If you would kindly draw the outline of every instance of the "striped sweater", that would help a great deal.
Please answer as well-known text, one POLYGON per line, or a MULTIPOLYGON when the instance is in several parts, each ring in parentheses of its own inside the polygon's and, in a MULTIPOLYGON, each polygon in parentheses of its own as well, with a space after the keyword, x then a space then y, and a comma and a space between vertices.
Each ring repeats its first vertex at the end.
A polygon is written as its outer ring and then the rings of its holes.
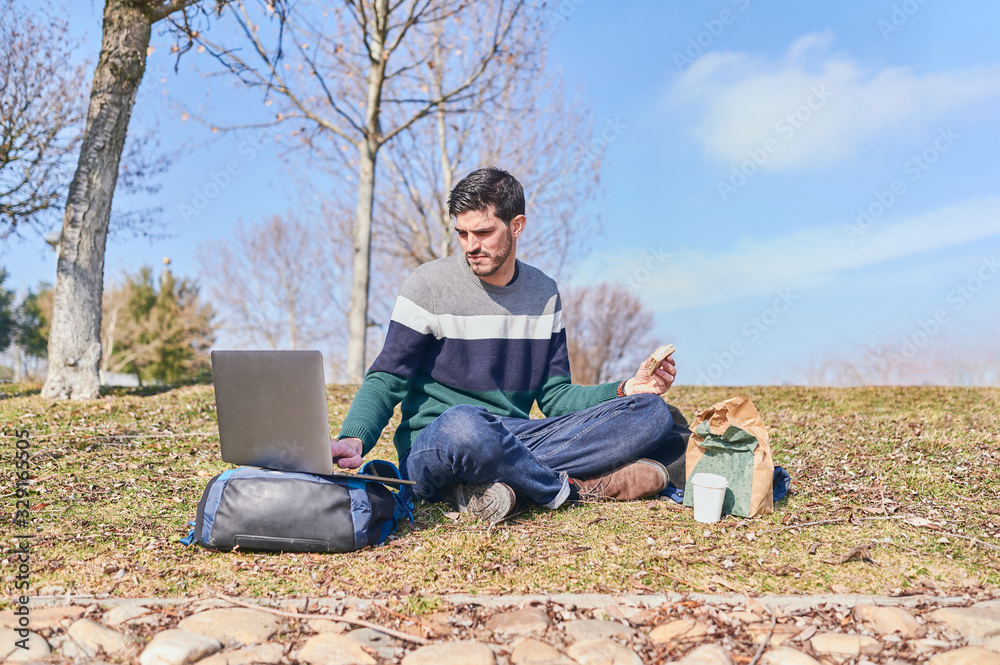
POLYGON ((401 403, 401 422, 393 440, 400 458, 408 451, 420 430, 453 405, 468 404, 483 406, 493 414, 527 418, 535 400, 545 416, 565 415, 616 397, 616 383, 593 386, 571 385, 566 336, 556 282, 537 269, 517 260, 514 280, 502 288, 485 283, 474 274, 461 254, 421 265, 405 281, 398 296, 383 346, 355 396, 338 438, 357 437, 363 441, 365 455, 373 448, 397 406, 401 403))

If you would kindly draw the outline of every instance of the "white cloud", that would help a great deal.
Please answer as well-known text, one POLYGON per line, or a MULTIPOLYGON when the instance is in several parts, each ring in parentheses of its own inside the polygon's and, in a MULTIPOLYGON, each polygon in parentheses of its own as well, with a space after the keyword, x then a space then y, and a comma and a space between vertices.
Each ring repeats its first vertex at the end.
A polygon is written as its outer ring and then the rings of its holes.
POLYGON ((1000 66, 922 74, 908 68, 890 67, 870 72, 843 54, 828 54, 833 38, 830 32, 805 35, 792 44, 783 58, 777 60, 736 52, 711 52, 698 59, 670 87, 668 98, 672 104, 697 106, 701 119, 692 131, 710 156, 734 165, 748 158, 748 151, 759 150, 770 140, 778 148, 769 155, 764 168, 784 168, 835 162, 852 156, 860 146, 879 135, 907 126, 918 127, 941 121, 947 113, 1000 95, 1000 66))
POLYGON ((632 285, 652 310, 662 312, 737 301, 744 298, 773 293, 777 289, 803 290, 834 278, 839 273, 862 268, 901 258, 1000 235, 1000 198, 991 197, 947 206, 919 217, 902 220, 879 219, 860 235, 846 233, 846 227, 817 227, 770 239, 747 239, 717 252, 685 248, 671 251, 665 260, 654 250, 632 249, 593 256, 579 274, 599 274, 612 281, 623 281, 632 285))

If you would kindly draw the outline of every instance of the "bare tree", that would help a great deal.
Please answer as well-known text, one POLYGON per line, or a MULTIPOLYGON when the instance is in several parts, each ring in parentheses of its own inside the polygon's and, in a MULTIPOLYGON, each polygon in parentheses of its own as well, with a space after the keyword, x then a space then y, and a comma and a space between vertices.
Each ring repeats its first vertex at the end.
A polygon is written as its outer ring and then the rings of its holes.
MULTIPOLYGON (((0 239, 22 235, 26 228, 42 234, 60 222, 58 213, 66 208, 66 194, 73 175, 72 164, 77 159, 86 120, 85 73, 88 66, 86 61, 75 62, 73 50, 77 47, 69 37, 66 20, 53 15, 50 1, 43 1, 30 14, 12 0, 0 1, 0 239)), ((117 190, 137 194, 152 194, 160 189, 155 177, 168 169, 170 156, 160 151, 155 132, 148 130, 142 133, 128 135, 119 168, 117 190)), ((108 232, 127 232, 152 237, 159 218, 157 208, 124 209, 113 204, 108 232)))
POLYGON ((601 283, 593 286, 576 287, 562 291, 563 313, 572 377, 575 383, 592 384, 627 378, 635 372, 638 366, 659 344, 653 334, 654 319, 638 297, 625 286, 601 283))
POLYGON ((84 87, 85 65, 73 65, 72 53, 75 45, 69 38, 67 23, 62 19, 29 12, 12 0, 7 0, 0 5, 0 240, 18 232, 21 225, 43 230, 57 219, 56 211, 64 205, 63 191, 69 179, 71 161, 80 143, 85 110, 84 87))
POLYGON ((343 308, 336 299, 338 292, 329 290, 332 274, 327 252, 328 244, 320 234, 321 227, 306 224, 293 213, 275 217, 248 227, 239 221, 232 239, 209 242, 200 249, 198 257, 202 279, 209 289, 212 301, 221 314, 224 330, 251 346, 264 346, 270 348, 307 348, 329 336, 337 318, 343 316, 343 308))
POLYGON ((974 339, 952 338, 943 333, 931 336, 921 332, 879 342, 861 342, 851 344, 848 350, 829 352, 799 372, 807 385, 850 386, 889 385, 948 385, 971 386, 1000 385, 1000 336, 994 330, 978 331, 974 339))
POLYGON ((291 122, 299 128, 293 131, 311 148, 324 141, 333 141, 332 155, 354 171, 357 190, 352 263, 352 282, 348 318, 348 379, 353 382, 361 381, 365 365, 373 215, 377 158, 383 146, 446 103, 462 103, 475 95, 476 82, 486 77, 498 75, 497 61, 511 56, 505 48, 526 6, 526 0, 493 0, 488 3, 470 3, 460 0, 345 0, 335 3, 300 2, 292 12, 287 6, 268 5, 281 26, 274 36, 276 47, 265 44, 267 37, 243 2, 233 0, 232 12, 251 54, 246 56, 235 46, 212 42, 192 26, 175 22, 178 28, 186 29, 190 39, 204 45, 243 83, 263 90, 268 101, 279 103, 272 123, 291 122), (481 18, 475 30, 467 35, 446 86, 432 91, 414 72, 432 58, 433 29, 474 10, 481 18), (490 11, 478 14, 485 5, 490 11))
MULTIPOLYGON (((528 226, 518 248, 519 257, 559 277, 570 251, 577 260, 587 251, 590 240, 600 231, 599 219, 586 211, 585 204, 593 198, 599 183, 602 148, 592 148, 592 123, 584 103, 565 94, 559 71, 545 73, 547 85, 538 86, 538 76, 545 71, 545 55, 535 33, 518 35, 511 48, 522 51, 517 57, 498 63, 502 76, 481 80, 472 99, 440 105, 434 112, 433 122, 415 124, 387 149, 388 181, 378 205, 379 218, 386 224, 385 242, 375 248, 411 266, 453 254, 458 248, 447 206, 447 198, 456 181, 475 168, 496 164, 512 171, 525 186, 528 226)), ((434 35, 433 59, 420 72, 430 89, 442 89, 463 32, 438 30, 434 35)))
POLYGON ((178 11, 184 11, 200 0, 105 0, 101 53, 95 72, 77 168, 69 189, 61 233, 48 356, 48 375, 41 395, 50 398, 90 399, 99 396, 99 371, 102 349, 100 337, 104 258, 108 227, 120 162, 133 105, 144 72, 152 25, 178 11))

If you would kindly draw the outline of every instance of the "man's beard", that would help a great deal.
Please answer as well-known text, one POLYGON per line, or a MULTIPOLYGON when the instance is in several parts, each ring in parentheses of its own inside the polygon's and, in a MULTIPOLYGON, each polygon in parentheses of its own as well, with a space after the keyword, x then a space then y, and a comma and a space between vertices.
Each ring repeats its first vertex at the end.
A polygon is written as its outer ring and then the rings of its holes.
POLYGON ((507 231, 505 244, 501 247, 497 255, 493 256, 481 251, 477 256, 483 256, 492 260, 485 265, 469 263, 469 255, 466 253, 466 259, 473 273, 480 277, 487 277, 496 274, 504 264, 511 254, 513 245, 512 240, 512 233, 508 227, 507 231))

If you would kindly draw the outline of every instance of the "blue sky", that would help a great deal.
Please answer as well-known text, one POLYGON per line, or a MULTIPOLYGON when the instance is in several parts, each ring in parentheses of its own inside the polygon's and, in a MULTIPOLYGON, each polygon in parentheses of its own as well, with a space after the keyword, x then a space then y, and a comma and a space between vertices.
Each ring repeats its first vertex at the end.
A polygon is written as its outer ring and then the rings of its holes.
MULTIPOLYGON (((550 60, 589 99, 597 131, 609 130, 599 210, 607 228, 596 249, 575 272, 577 283, 596 278, 629 284, 656 315, 658 337, 677 346, 678 382, 734 385, 803 382, 803 370, 829 358, 858 362, 858 347, 879 348, 884 358, 915 345, 922 358, 948 358, 998 341, 1000 212, 996 157, 1000 152, 1000 55, 992 44, 1000 10, 996 3, 926 1, 807 3, 718 0, 700 3, 563 0, 550 18, 557 27, 550 60)), ((294 206, 298 194, 269 142, 249 160, 240 146, 247 136, 211 135, 164 102, 167 97, 200 101, 206 81, 188 73, 174 74, 164 38, 157 38, 134 122, 157 129, 164 144, 183 146, 157 197, 170 237, 161 241, 117 240, 108 245, 106 276, 170 256, 178 273, 195 274, 194 252, 204 240, 224 237, 238 218, 252 220, 294 206), (195 218, 181 219, 179 209, 232 158, 240 161, 240 174, 195 218)), ((54 258, 35 237, 2 249, 11 284, 21 289, 54 276, 54 258)), ((100 3, 73 3, 72 26, 96 56, 100 25, 100 3)), ((939 382, 955 382, 955 374, 944 367, 939 382)), ((229 104, 220 88, 212 103, 229 104)))

